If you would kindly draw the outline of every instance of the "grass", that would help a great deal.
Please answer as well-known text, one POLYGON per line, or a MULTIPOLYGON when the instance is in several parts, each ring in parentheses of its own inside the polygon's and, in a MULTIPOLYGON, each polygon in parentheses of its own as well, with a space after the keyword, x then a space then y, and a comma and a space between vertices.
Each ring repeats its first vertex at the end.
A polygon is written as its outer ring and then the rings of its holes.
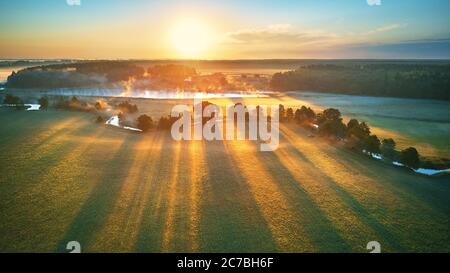
POLYGON ((304 100, 308 104, 312 104, 312 108, 324 108, 333 107, 339 109, 347 119, 355 118, 368 123, 374 133, 381 138, 393 138, 397 143, 398 148, 403 149, 412 146, 416 147, 421 155, 436 161, 443 158, 447 160, 450 156, 450 147, 448 144, 448 133, 450 130, 450 122, 448 118, 450 114, 450 103, 445 101, 404 99, 398 98, 374 97, 354 96, 333 94, 306 92, 290 92, 293 101, 300 100, 304 100))
POLYGON ((366 252, 366 243, 375 240, 381 242, 383 252, 448 252, 450 229, 449 184, 448 178, 430 178, 417 175, 392 167, 305 136, 301 129, 283 126, 280 148, 272 153, 260 153, 258 143, 245 141, 185 142, 174 142, 167 132, 155 132, 143 135, 135 134, 95 124, 95 116, 83 113, 57 111, 23 112, 0 109, 0 220, 0 252, 65 252, 66 243, 73 240, 80 241, 83 252, 179 252, 183 251, 228 252, 366 252))

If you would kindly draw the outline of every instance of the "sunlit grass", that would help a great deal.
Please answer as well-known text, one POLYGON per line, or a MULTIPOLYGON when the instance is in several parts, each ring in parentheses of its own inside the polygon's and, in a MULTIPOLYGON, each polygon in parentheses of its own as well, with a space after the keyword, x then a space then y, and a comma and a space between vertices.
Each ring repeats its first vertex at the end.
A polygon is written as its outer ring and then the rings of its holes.
POLYGON ((65 251, 65 243, 77 239, 82 245, 83 251, 156 252, 204 251, 209 252, 271 252, 276 251, 365 252, 365 245, 372 240, 381 241, 384 251, 448 251, 448 237, 450 224, 448 203, 449 187, 445 180, 421 177, 344 150, 317 139, 307 138, 300 128, 282 126, 280 148, 272 153, 260 153, 258 143, 246 141, 173 141, 169 132, 153 132, 143 135, 129 133, 95 124, 91 115, 71 112, 46 111, 34 113, 3 111, 0 120, 9 129, 0 131, 0 171, 0 251, 65 251))

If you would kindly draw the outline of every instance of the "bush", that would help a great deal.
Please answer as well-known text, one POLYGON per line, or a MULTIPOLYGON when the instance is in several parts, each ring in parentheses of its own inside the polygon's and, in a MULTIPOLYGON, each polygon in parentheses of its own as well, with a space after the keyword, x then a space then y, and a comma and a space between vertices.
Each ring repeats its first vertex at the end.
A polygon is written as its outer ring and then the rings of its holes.
POLYGON ((5 98, 4 99, 4 104, 17 105, 23 105, 23 101, 18 97, 10 94, 6 94, 5 98))
POLYGON ((359 121, 355 119, 352 119, 348 122, 347 127, 347 136, 350 137, 354 136, 355 137, 360 140, 362 140, 370 136, 370 129, 368 125, 364 122, 359 123, 359 121))
POLYGON ((396 144, 394 140, 391 138, 387 139, 383 139, 380 149, 382 154, 384 157, 389 159, 394 160, 397 158, 396 144))
POLYGON ((70 101, 68 100, 64 97, 58 97, 55 103, 55 107, 61 109, 69 109, 70 107, 70 101))
POLYGON ((48 108, 49 102, 47 97, 45 96, 43 97, 41 97, 38 102, 39 102, 40 106, 40 110, 46 110, 48 108))
POLYGON ((170 130, 174 122, 180 118, 181 117, 173 117, 169 116, 167 117, 161 117, 159 121, 158 122, 157 129, 160 130, 170 130))
POLYGON ((363 139, 363 147, 367 152, 374 153, 380 153, 380 141, 376 135, 371 135, 363 139))
POLYGON ((77 97, 73 96, 70 102, 71 107, 79 107, 81 104, 77 97))
POLYGON ((345 137, 347 127, 342 122, 341 114, 338 109, 330 108, 325 110, 317 116, 317 121, 319 125, 319 134, 327 136, 334 136, 338 138, 341 138, 345 137))
POLYGON ((137 128, 138 128, 143 131, 147 131, 152 128, 153 128, 153 122, 152 118, 144 114, 144 115, 139 116, 137 119, 137 128))
POLYGON ((412 147, 410 147, 406 149, 401 151, 400 154, 400 162, 405 165, 413 169, 415 169, 419 168, 420 164, 419 154, 417 150, 414 148, 412 147))
POLYGON ((294 116, 295 121, 300 124, 305 123, 309 123, 313 122, 316 118, 316 115, 314 111, 309 107, 302 106, 301 108, 296 110, 294 116))
POLYGON ((138 111, 138 109, 136 105, 132 104, 127 101, 123 102, 118 105, 118 109, 123 112, 126 113, 134 113, 138 111))
POLYGON ((165 117, 161 117, 159 121, 157 126, 158 130, 168 130, 172 127, 171 126, 169 119, 165 117))
POLYGON ((103 110, 103 106, 100 102, 96 102, 94 106, 97 111, 102 111, 103 110))
POLYGON ((286 120, 289 122, 293 120, 294 118, 294 113, 292 108, 288 108, 286 112, 286 120))

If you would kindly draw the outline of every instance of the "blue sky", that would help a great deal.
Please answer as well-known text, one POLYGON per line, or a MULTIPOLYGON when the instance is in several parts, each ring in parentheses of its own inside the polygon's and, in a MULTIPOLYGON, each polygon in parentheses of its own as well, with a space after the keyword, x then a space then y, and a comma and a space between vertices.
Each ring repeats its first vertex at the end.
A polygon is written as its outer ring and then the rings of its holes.
POLYGON ((69 5, 72 0, 0 0, 0 58, 194 58, 220 59, 257 58, 450 58, 450 0, 381 0, 381 5, 369 5, 367 0, 318 0, 274 1, 254 0, 203 1, 98 0, 81 0, 81 5, 69 5), (185 43, 187 50, 182 50, 185 43))

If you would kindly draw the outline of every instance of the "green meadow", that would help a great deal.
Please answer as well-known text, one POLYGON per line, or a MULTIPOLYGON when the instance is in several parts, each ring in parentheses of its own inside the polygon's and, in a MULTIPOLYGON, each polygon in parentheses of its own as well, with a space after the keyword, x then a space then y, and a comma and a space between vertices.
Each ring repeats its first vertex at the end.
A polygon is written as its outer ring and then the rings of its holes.
POLYGON ((258 143, 247 141, 192 141, 176 142, 172 140, 169 132, 153 132, 138 134, 96 124, 94 114, 54 110, 33 112, 0 109, 0 252, 67 252, 65 247, 68 241, 80 241, 83 252, 339 252, 368 252, 365 245, 370 241, 380 241, 383 252, 450 252, 450 208, 448 199, 450 192, 448 177, 425 177, 358 155, 315 138, 308 138, 307 133, 296 127, 281 127, 280 148, 274 152, 260 152, 258 143))
POLYGON ((412 146, 416 147, 422 156, 436 160, 445 159, 450 158, 450 146, 448 142, 450 127, 450 102, 446 101, 418 99, 358 96, 325 93, 303 92, 288 92, 287 95, 295 101, 299 100, 311 105, 316 108, 327 108, 331 107, 339 109, 347 119, 354 118, 367 122, 370 126, 375 134, 382 138, 386 138, 390 137, 396 140, 399 147, 403 149, 412 146))

